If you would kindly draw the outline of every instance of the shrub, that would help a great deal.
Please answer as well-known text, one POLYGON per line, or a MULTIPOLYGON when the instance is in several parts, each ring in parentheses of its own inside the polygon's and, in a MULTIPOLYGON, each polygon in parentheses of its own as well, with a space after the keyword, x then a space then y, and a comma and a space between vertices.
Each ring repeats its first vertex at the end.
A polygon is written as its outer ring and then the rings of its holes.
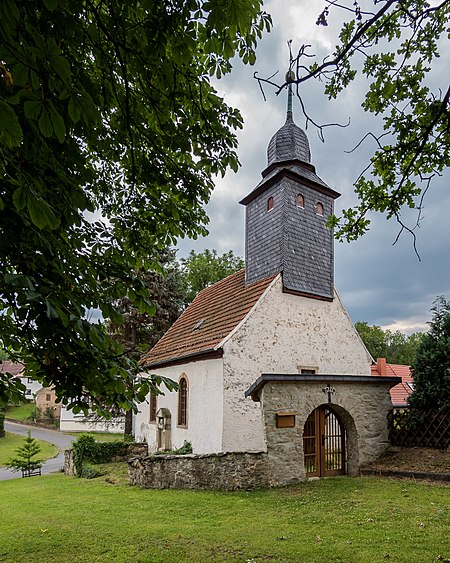
POLYGON ((4 437, 5 435, 4 425, 5 415, 4 413, 0 411, 0 438, 4 437))
POLYGON ((190 454, 193 452, 191 443, 185 440, 184 441, 183 445, 179 448, 174 450, 165 450, 157 452, 156 451, 156 455, 183 455, 190 454))
POLYGON ((103 472, 96 467, 90 464, 84 464, 81 471, 80 477, 88 479, 91 479, 104 475, 104 472, 103 472))
POLYGON ((96 442, 94 436, 88 433, 82 433, 73 443, 72 447, 73 451, 73 460, 75 472, 78 476, 83 477, 84 467, 84 461, 88 460, 94 464, 110 462, 116 456, 126 456, 128 445, 122 441, 118 442, 96 442))

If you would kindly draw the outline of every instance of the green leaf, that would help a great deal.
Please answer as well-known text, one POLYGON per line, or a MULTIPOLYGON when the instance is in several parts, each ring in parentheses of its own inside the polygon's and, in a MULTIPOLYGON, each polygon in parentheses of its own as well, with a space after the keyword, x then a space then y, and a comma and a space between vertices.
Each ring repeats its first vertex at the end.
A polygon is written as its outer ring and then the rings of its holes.
POLYGON ((71 84, 71 73, 70 66, 67 60, 62 56, 53 56, 51 59, 51 63, 56 72, 63 81, 67 84, 71 84))
POLYGON ((59 4, 59 0, 43 0, 45 6, 49 11, 53 11, 58 5, 59 4))
POLYGON ((55 214, 47 202, 43 200, 28 196, 27 205, 31 220, 38 228, 42 230, 47 227, 53 230, 59 226, 60 220, 55 214))
POLYGON ((0 143, 10 148, 17 146, 22 142, 22 130, 20 126, 19 121, 15 113, 8 104, 0 100, 0 143))
POLYGON ((81 115, 79 107, 74 96, 72 96, 69 101, 68 108, 68 112, 70 117, 75 124, 79 121, 81 115))
POLYGON ((15 190, 15 191, 13 195, 13 202, 17 210, 20 211, 26 206, 27 202, 27 193, 25 189, 21 187, 20 187, 15 190))
POLYGON ((24 103, 24 112, 26 117, 32 119, 38 119, 42 111, 43 107, 43 102, 40 100, 36 101, 28 101, 24 103))
POLYGON ((56 110, 52 105, 50 112, 54 132, 60 143, 64 142, 65 134, 65 126, 64 121, 60 114, 56 110))
POLYGON ((53 133, 53 128, 49 113, 45 107, 43 107, 42 113, 39 120, 39 128, 42 134, 46 137, 51 137, 53 133))

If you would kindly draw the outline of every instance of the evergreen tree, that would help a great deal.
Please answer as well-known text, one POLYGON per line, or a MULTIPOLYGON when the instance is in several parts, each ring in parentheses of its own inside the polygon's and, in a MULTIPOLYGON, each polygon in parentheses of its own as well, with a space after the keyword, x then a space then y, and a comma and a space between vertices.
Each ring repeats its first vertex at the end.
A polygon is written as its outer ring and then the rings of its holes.
POLYGON ((450 302, 441 296, 434 301, 432 309, 433 315, 429 331, 424 336, 417 352, 416 358, 412 365, 414 385, 414 390, 409 399, 409 404, 415 409, 422 411, 437 411, 443 409, 450 409, 450 302))
POLYGON ((41 448, 35 439, 31 437, 30 430, 24 439, 22 445, 15 450, 16 456, 8 461, 7 467, 11 468, 15 471, 34 471, 41 468, 43 460, 41 459, 36 459, 35 457, 41 450, 41 448))

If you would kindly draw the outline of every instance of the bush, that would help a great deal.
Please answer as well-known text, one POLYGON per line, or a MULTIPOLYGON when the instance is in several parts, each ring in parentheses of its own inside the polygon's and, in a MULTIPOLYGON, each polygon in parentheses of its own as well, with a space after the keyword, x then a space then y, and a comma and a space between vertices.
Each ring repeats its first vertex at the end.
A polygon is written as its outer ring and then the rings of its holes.
POLYGON ((28 421, 36 423, 41 417, 41 412, 39 408, 35 406, 34 407, 30 414, 26 419, 28 421))
POLYGON ((104 475, 104 472, 101 471, 97 468, 90 464, 84 464, 81 471, 80 477, 88 479, 91 479, 104 475))
POLYGON ((5 418, 5 414, 2 412, 0 412, 0 438, 4 437, 5 435, 4 422, 5 418))
POLYGON ((165 450, 157 452, 156 451, 156 455, 183 455, 190 454, 193 452, 191 443, 185 440, 184 441, 183 445, 179 448, 174 450, 165 450))
POLYGON ((112 460, 116 456, 126 456, 128 445, 122 441, 118 442, 96 442, 94 436, 88 433, 82 433, 73 443, 72 447, 73 451, 73 460, 75 472, 78 476, 83 477, 84 469, 84 461, 88 460, 95 464, 102 463, 106 463, 112 460))

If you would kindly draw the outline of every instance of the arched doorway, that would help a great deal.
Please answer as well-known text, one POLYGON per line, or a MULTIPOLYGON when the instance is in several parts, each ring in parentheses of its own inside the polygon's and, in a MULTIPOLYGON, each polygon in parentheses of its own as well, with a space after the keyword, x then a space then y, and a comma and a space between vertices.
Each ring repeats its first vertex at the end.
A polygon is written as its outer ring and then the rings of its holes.
POLYGON ((328 405, 322 405, 314 410, 309 416, 305 423, 303 434, 304 462, 306 476, 309 477, 317 476, 321 477, 326 476, 341 475, 346 473, 346 434, 344 425, 337 413, 332 410, 328 405))

